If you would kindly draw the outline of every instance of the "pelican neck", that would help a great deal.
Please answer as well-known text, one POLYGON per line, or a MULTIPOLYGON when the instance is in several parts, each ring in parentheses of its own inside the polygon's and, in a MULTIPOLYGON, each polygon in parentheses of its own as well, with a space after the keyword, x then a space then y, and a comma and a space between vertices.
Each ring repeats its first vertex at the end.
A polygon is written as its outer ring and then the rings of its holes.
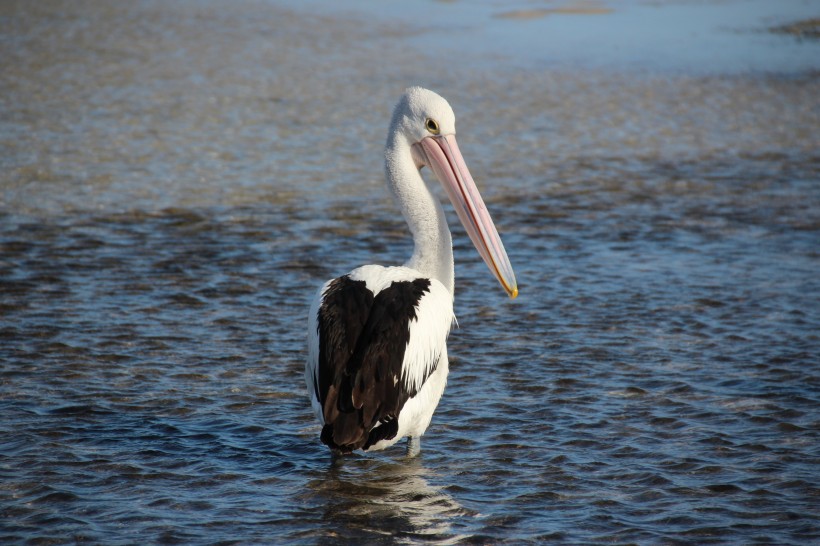
POLYGON ((410 144, 402 136, 392 135, 385 150, 385 163, 387 184, 401 210, 413 237, 414 249, 412 256, 404 265, 416 270, 424 276, 437 279, 453 294, 454 290, 454 266, 451 234, 447 222, 446 216, 440 202, 421 175, 420 171, 413 161, 410 144))

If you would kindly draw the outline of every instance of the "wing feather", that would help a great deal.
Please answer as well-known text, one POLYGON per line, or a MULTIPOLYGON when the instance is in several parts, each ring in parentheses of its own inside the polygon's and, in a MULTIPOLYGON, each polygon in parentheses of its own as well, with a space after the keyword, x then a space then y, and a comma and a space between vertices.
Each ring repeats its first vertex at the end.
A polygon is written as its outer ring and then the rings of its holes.
POLYGON ((395 438, 399 413, 407 400, 416 395, 435 368, 447 336, 452 318, 452 296, 440 283, 423 278, 392 280, 379 290, 371 291, 370 283, 351 275, 335 279, 325 285, 316 314, 317 353, 309 358, 315 359, 313 383, 324 424, 321 440, 331 447, 345 451, 368 447, 381 440, 395 438))

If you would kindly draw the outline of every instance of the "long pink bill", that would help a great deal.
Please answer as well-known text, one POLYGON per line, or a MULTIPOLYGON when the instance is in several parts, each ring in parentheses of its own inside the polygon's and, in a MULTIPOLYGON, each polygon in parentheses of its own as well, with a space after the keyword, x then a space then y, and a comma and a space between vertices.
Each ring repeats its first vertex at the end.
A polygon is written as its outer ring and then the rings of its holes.
POLYGON ((460 152, 454 134, 444 136, 426 137, 418 145, 423 149, 426 162, 444 187, 459 217, 474 245, 491 271, 496 277, 511 298, 516 298, 518 291, 515 276, 504 247, 483 200, 460 152))

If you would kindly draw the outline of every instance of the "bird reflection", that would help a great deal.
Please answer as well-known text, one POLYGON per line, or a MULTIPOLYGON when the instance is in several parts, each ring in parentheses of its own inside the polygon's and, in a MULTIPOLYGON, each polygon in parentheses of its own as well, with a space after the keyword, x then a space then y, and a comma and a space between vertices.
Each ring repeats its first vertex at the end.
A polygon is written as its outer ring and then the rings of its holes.
POLYGON ((366 537, 399 544, 422 541, 438 544, 452 544, 463 540, 466 536, 456 534, 452 529, 454 521, 462 517, 474 515, 462 507, 439 486, 431 485, 425 477, 430 474, 419 459, 399 459, 375 458, 367 457, 336 457, 326 470, 308 483, 311 496, 320 497, 318 504, 326 507, 322 520, 327 526, 328 538, 361 540, 366 537))

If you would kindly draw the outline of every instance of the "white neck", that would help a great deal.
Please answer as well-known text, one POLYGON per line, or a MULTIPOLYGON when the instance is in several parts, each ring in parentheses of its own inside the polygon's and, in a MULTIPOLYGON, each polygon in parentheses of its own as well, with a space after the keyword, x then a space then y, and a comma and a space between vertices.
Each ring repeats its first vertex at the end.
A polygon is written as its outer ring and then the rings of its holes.
POLYGON ((405 265, 418 271, 424 276, 438 279, 453 295, 454 291, 454 266, 451 236, 444 211, 439 201, 426 184, 413 160, 410 145, 401 134, 393 132, 388 140, 385 152, 385 162, 388 185, 401 209, 414 239, 414 253, 405 265))

